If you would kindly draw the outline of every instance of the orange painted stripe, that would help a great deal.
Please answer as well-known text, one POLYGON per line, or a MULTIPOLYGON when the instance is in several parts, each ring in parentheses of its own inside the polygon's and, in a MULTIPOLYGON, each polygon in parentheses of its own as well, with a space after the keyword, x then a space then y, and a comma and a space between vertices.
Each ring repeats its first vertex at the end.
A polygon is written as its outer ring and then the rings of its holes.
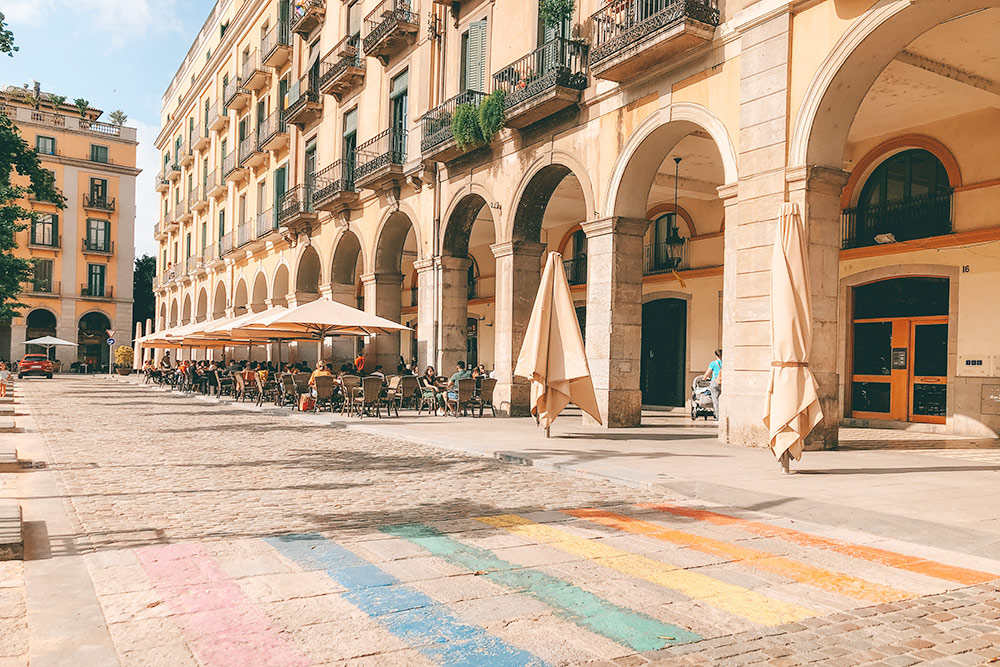
POLYGON ((620 530, 684 546, 705 553, 729 558, 742 565, 769 572, 843 596, 879 603, 897 601, 914 597, 914 594, 844 574, 798 562, 769 552, 732 544, 706 537, 666 528, 653 523, 614 513, 592 509, 562 510, 567 514, 620 530))
POLYGON ((720 525, 732 526, 754 534, 776 538, 804 546, 826 549, 855 558, 923 575, 967 585, 978 584, 1000 579, 1000 575, 953 566, 938 562, 867 546, 853 544, 788 528, 780 527, 704 510, 699 510, 662 504, 641 504, 640 506, 720 525))

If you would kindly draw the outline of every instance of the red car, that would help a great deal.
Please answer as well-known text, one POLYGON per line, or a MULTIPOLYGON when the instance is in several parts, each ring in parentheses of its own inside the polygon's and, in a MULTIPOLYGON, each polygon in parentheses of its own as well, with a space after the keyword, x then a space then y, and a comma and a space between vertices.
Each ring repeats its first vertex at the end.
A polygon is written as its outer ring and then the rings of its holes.
POLYGON ((53 364, 45 354, 25 354, 19 364, 17 373, 19 380, 26 375, 42 375, 50 380, 53 376, 53 364))

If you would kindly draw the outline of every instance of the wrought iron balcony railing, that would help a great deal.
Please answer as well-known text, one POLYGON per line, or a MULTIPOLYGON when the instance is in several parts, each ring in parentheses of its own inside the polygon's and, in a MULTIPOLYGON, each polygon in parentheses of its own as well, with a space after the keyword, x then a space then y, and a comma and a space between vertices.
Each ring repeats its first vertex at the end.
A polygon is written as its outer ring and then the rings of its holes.
POLYGON ((302 128, 307 124, 319 118, 321 114, 321 100, 318 90, 318 77, 307 74, 291 85, 287 93, 287 102, 284 114, 285 120, 302 128))
POLYGON ((218 256, 222 257, 233 252, 233 233, 226 233, 218 240, 218 256))
POLYGON ((665 273, 686 268, 686 251, 687 245, 684 239, 677 237, 670 240, 644 245, 643 275, 651 275, 665 273))
POLYGON ((355 192, 353 155, 349 160, 338 160, 316 173, 314 180, 314 201, 319 205, 324 201, 343 192, 355 192))
POLYGON ((235 76, 226 83, 223 93, 223 101, 226 108, 242 108, 249 98, 249 91, 243 86, 241 77, 235 76))
POLYGON ((26 293, 37 295, 56 295, 60 294, 61 288, 60 282, 51 280, 51 278, 37 278, 22 284, 23 288, 26 293))
POLYGON ((260 51, 262 63, 266 66, 278 66, 286 61, 291 49, 291 30, 287 21, 280 21, 269 29, 262 39, 260 51))
POLYGON ((223 158, 222 169, 223 178, 227 178, 239 168, 238 155, 238 150, 232 150, 223 158))
MULTIPOLYGON (((258 128, 257 133, 258 142, 261 149, 270 150, 281 147, 277 145, 278 141, 279 135, 287 135, 287 125, 284 119, 284 111, 280 110, 276 110, 262 122, 258 128)), ((282 137, 281 146, 287 142, 287 137, 282 137)))
POLYGON ((83 205, 85 209, 100 210, 100 211, 111 212, 115 210, 116 204, 115 198, 109 198, 105 196, 92 196, 88 194, 83 194, 83 205))
POLYGON ((314 212, 312 187, 305 184, 298 184, 286 192, 282 197, 279 204, 278 218, 279 222, 283 222, 297 215, 304 213, 310 213, 314 212))
POLYGON ((92 252, 113 254, 114 248, 114 242, 106 238, 99 238, 83 237, 82 242, 82 246, 85 251, 92 252))
POLYGON ((191 256, 186 259, 185 264, 185 273, 189 275, 194 273, 198 267, 200 262, 200 258, 196 256, 191 256))
POLYGON ((97 298, 104 298, 109 299, 113 298, 113 286, 109 285, 102 285, 98 283, 92 284, 86 284, 81 284, 80 293, 82 297, 97 298))
POLYGON ((842 247, 846 249, 877 245, 876 236, 889 235, 897 242, 943 235, 952 233, 952 211, 953 193, 950 189, 938 192, 870 206, 845 209, 842 214, 842 247))
POLYGON ((319 82, 319 88, 322 93, 338 97, 353 87, 358 81, 363 80, 366 63, 359 46, 359 39, 357 35, 345 37, 322 61, 319 82))
POLYGON ((496 72, 493 76, 494 89, 505 90, 505 105, 508 109, 556 87, 561 87, 577 90, 584 90, 587 86, 587 44, 557 37, 550 40, 516 61, 496 72))
POLYGON ((291 31, 297 33, 305 38, 316 28, 323 19, 325 15, 325 0, 298 0, 293 6, 293 13, 290 23, 290 27, 291 31))
POLYGON ((277 230, 278 226, 276 217, 272 208, 261 212, 256 215, 255 234, 255 238, 259 239, 271 232, 277 230))
POLYGON ((219 256, 218 253, 218 248, 217 244, 209 244, 202 248, 201 256, 202 258, 202 267, 217 260, 219 256))
POLYGON ((426 113, 421 120, 421 153, 433 153, 435 148, 453 139, 452 124, 452 119, 455 109, 460 105, 466 104, 477 106, 485 97, 484 93, 472 90, 468 90, 450 99, 426 113))
POLYGON ((577 257, 563 260, 563 264, 569 285, 581 285, 587 283, 587 255, 577 257))
POLYGON ((357 147, 355 166, 355 179, 359 179, 372 173, 381 168, 393 165, 403 165, 406 160, 406 131, 398 128, 389 128, 357 147))
POLYGON ((254 226, 247 222, 243 222, 238 225, 237 230, 237 244, 239 248, 246 245, 253 241, 255 237, 254 230, 255 232, 254 226))
POLYGON ((382 0, 365 18, 364 22, 365 32, 363 39, 364 52, 369 55, 375 55, 379 50, 380 44, 396 30, 404 26, 408 28, 416 24, 418 20, 418 14, 412 10, 411 0, 382 0))

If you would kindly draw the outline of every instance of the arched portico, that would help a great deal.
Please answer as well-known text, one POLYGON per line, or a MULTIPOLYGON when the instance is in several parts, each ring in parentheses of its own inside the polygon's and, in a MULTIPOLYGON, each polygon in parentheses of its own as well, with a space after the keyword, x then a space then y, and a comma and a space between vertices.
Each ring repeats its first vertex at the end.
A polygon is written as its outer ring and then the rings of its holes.
POLYGON ((254 279, 250 305, 251 311, 256 313, 263 312, 267 307, 266 303, 268 295, 268 289, 266 275, 263 270, 259 270, 254 279))
POLYGON ((192 302, 190 294, 186 294, 183 303, 181 319, 181 324, 186 325, 192 323, 192 302))
POLYGON ((214 295, 212 317, 214 319, 218 319, 226 317, 226 310, 228 306, 227 287, 224 280, 219 280, 216 284, 214 295))
POLYGON ((205 321, 208 316, 208 293, 204 285, 199 291, 196 303, 196 321, 201 322, 205 321))
MULTIPOLYGON (((402 287, 404 275, 412 272, 414 263, 419 261, 422 254, 418 228, 413 219, 403 209, 391 212, 384 216, 379 226, 371 258, 371 270, 361 275, 365 311, 396 322, 402 321, 402 287)), ((367 363, 383 366, 387 373, 394 371, 399 362, 401 354, 401 335, 395 334, 379 334, 369 341, 364 353, 373 360, 367 363)), ((343 250, 349 258, 350 246, 345 245, 343 250)))
POLYGON ((233 316, 239 316, 249 312, 249 296, 247 284, 245 278, 241 276, 238 280, 233 298, 233 316))
MULTIPOLYGON (((361 276, 364 272, 365 258, 358 230, 347 227, 341 231, 334 243, 330 271, 329 295, 332 300, 354 307, 359 307, 358 296, 361 286, 361 276)), ((334 365, 352 360, 361 349, 354 338, 343 337, 332 339, 330 358, 334 365)))
POLYGON ((287 264, 283 262, 278 265, 275 271, 272 281, 271 296, 271 303, 268 305, 276 305, 287 306, 287 295, 289 291, 289 272, 287 264))
POLYGON ((319 288, 321 280, 321 261, 317 249, 311 244, 304 247, 298 258, 295 271, 294 283, 295 287, 294 294, 295 304, 289 305, 300 305, 314 300, 319 297, 319 288))

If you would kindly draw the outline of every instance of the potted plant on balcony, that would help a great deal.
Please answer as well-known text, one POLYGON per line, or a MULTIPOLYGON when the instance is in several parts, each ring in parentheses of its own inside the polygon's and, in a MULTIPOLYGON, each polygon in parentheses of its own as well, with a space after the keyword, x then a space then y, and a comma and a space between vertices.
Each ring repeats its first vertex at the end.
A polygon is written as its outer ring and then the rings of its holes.
POLYGON ((566 30, 568 21, 571 19, 575 8, 575 0, 539 0, 539 14, 545 27, 552 29, 557 29, 560 37, 567 37, 566 30))
POLYGON ((506 94, 502 89, 495 90, 482 101, 478 109, 478 121, 483 141, 488 145, 504 126, 506 120, 505 111, 506 94))
POLYGON ((134 354, 132 348, 128 346, 121 345, 116 348, 114 354, 114 361, 117 373, 122 376, 126 376, 132 373, 133 367, 134 354))
POLYGON ((482 131, 479 124, 477 107, 471 104, 461 104, 456 106, 451 120, 452 131, 457 147, 463 151, 483 141, 482 131))

